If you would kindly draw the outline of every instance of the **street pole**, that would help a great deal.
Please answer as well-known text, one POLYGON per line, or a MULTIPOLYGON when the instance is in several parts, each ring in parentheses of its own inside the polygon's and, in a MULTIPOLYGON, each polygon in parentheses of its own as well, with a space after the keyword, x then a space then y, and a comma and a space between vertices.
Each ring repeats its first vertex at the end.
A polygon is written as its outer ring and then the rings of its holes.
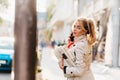
POLYGON ((15 76, 14 80, 36 80, 35 77, 36 73, 35 75, 36 61, 36 54, 37 38, 36 31, 37 27, 36 22, 36 0, 14 0, 16 1, 15 4, 15 26, 14 30, 15 42, 15 47, 14 64, 14 68, 15 76))

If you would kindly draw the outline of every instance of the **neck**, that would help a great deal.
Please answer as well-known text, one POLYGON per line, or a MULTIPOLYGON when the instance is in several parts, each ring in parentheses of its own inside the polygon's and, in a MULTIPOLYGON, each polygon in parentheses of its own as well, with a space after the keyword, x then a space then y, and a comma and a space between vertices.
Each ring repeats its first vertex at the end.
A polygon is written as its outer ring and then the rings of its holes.
POLYGON ((74 38, 74 42, 77 42, 86 37, 85 35, 82 35, 74 38))

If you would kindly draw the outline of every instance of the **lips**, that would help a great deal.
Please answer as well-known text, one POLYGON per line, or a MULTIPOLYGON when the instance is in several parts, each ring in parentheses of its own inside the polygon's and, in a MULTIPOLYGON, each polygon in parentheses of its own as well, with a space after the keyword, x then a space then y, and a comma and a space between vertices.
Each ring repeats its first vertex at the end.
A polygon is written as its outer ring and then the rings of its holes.
POLYGON ((76 32, 73 32, 73 34, 76 34, 76 32))

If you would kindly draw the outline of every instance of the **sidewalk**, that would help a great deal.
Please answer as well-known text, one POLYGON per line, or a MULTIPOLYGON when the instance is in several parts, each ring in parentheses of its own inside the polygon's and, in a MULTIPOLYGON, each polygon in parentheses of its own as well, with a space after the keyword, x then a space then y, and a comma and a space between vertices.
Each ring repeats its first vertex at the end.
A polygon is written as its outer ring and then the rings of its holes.
MULTIPOLYGON (((65 79, 62 71, 62 70, 59 69, 58 63, 56 58, 53 52, 53 49, 46 47, 48 48, 44 48, 42 54, 41 66, 42 68, 42 73, 37 74, 37 80, 66 80, 66 77, 65 79)), ((95 79, 96 80, 120 80, 120 68, 111 68, 104 65, 104 63, 93 62, 91 66, 91 68, 93 72, 95 79)))
POLYGON ((52 48, 46 47, 47 48, 43 48, 42 55, 41 63, 42 71, 41 76, 42 74, 42 79, 45 80, 67 80, 64 78, 63 71, 59 68, 57 59, 54 54, 53 51, 53 49, 52 48))
POLYGON ((120 68, 112 68, 114 67, 111 68, 107 66, 104 65, 104 63, 93 62, 91 66, 91 68, 95 77, 95 80, 120 80, 120 68))
POLYGON ((110 68, 110 74, 114 79, 115 80, 120 80, 120 68, 116 67, 117 68, 110 68))

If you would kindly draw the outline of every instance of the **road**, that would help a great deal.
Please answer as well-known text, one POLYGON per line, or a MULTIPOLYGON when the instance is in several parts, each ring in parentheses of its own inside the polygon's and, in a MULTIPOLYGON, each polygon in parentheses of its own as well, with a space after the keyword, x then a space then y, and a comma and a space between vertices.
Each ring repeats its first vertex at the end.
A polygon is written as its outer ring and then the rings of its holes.
POLYGON ((0 80, 11 80, 11 73, 7 73, 3 72, 5 73, 1 72, 0 73, 0 80))

